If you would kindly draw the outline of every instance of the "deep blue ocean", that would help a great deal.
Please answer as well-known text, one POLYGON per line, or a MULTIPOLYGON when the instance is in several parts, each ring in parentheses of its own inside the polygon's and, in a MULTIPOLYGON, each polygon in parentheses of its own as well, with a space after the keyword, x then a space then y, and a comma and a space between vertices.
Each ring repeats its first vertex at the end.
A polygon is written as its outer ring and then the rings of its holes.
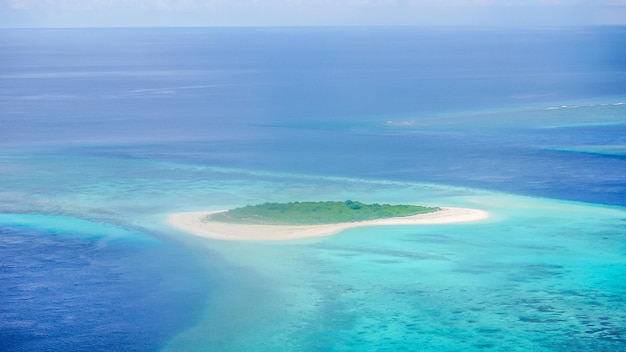
POLYGON ((323 27, 296 28, 0 29, 0 351, 457 351, 461 350, 616 351, 626 348, 626 27, 538 28, 323 27), (352 230, 329 239, 288 244, 223 243, 181 234, 165 225, 166 214, 178 211, 214 210, 270 201, 323 200, 327 199, 425 203, 484 208, 495 216, 483 225, 388 229, 389 239, 378 243, 373 230, 352 230))

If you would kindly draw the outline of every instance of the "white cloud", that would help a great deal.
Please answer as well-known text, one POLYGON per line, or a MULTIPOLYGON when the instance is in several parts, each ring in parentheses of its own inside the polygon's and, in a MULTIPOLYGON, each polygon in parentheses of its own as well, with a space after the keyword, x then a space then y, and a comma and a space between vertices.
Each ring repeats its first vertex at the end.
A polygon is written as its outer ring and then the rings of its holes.
POLYGON ((0 26, 113 26, 192 25, 196 26, 211 25, 309 25, 374 24, 461 24, 506 25, 511 21, 517 24, 563 24, 567 25, 586 24, 626 24, 626 0, 0 0, 0 26))
POLYGON ((108 9, 121 9, 188 10, 219 7, 239 8, 244 7, 321 7, 325 6, 354 7, 396 7, 408 5, 412 6, 441 7, 472 7, 495 6, 568 6, 589 3, 612 5, 621 5, 626 4, 624 0, 585 1, 579 0, 439 0, 240 0, 236 1, 228 0, 2 0, 12 9, 48 9, 71 10, 108 9))

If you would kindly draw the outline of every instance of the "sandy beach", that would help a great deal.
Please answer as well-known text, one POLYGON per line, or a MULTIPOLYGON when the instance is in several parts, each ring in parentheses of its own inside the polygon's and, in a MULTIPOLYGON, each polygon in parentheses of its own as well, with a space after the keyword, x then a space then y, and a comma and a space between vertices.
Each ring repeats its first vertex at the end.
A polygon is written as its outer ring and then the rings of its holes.
POLYGON ((205 220, 207 215, 222 212, 226 210, 209 212, 205 211, 177 213, 170 214, 167 219, 169 225, 194 235, 218 240, 253 241, 290 240, 333 235, 350 228, 366 226, 407 225, 424 225, 456 223, 477 221, 489 218, 490 214, 482 210, 466 208, 441 208, 441 210, 431 213, 417 215, 413 216, 382 219, 367 221, 317 225, 258 225, 225 223, 205 220))

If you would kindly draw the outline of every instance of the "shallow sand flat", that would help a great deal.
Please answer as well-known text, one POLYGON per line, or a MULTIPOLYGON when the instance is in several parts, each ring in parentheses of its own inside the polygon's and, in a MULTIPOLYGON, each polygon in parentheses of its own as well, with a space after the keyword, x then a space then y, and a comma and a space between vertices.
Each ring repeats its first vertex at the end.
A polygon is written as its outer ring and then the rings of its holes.
POLYGON ((205 211, 193 212, 175 213, 168 216, 169 225, 198 236, 219 240, 259 240, 263 241, 274 240, 290 240, 314 237, 329 236, 350 228, 366 226, 397 225, 422 225, 455 223, 477 221, 489 218, 490 214, 482 210, 466 208, 443 208, 439 211, 411 216, 356 222, 316 225, 266 225, 236 224, 203 220, 207 215, 224 211, 217 211, 209 212, 205 211))

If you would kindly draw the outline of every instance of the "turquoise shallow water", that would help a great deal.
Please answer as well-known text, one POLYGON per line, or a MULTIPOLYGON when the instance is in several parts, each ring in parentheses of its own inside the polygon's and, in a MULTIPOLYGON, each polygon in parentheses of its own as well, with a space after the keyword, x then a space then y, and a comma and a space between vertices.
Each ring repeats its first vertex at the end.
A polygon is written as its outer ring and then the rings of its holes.
MULTIPOLYGON (((412 350, 451 351, 460 350, 615 351, 625 346, 626 306, 626 210, 616 207, 521 196, 433 184, 267 172, 148 160, 130 160, 118 157, 19 153, 4 158, 3 182, 7 185, 0 222, 4 228, 23 228, 77 241, 77 236, 101 257, 107 248, 117 253, 119 246, 136 252, 138 256, 122 257, 115 270, 125 273, 125 265, 135 265, 139 273, 98 282, 97 289, 121 285, 138 274, 150 278, 137 286, 152 293, 149 301, 162 307, 156 310, 134 302, 148 293, 127 292, 124 301, 139 311, 176 316, 178 327, 156 323, 154 331, 167 330, 158 344, 163 351, 297 351, 412 350), (194 237, 166 226, 165 219, 168 212, 221 209, 268 199, 280 201, 351 198, 371 202, 414 203, 430 205, 471 207, 491 211, 491 219, 467 224, 355 228, 330 237, 280 242, 223 242, 194 237), (44 180, 35 176, 60 165, 64 166, 44 180), (182 318, 171 301, 185 303, 182 318), (133 264, 142 257, 147 261, 147 268, 133 264)), ((71 308, 55 313, 64 317, 75 309, 71 308)), ((81 294, 65 287, 58 292, 81 294)), ((125 322, 138 319, 120 315, 125 322)), ((74 306, 93 304, 77 301, 74 306)), ((88 251, 82 258, 94 256, 88 251)))
POLYGON ((624 346, 626 272, 624 210, 547 200, 498 195, 462 197, 451 202, 491 210, 493 219, 470 224, 418 226, 376 227, 349 230, 332 237, 279 243, 239 243, 207 242, 205 246, 222 254, 238 267, 231 275, 232 285, 243 285, 240 296, 226 296, 222 304, 213 301, 201 323, 174 339, 167 350, 264 350, 296 351, 407 350, 453 351, 481 349, 507 351, 570 351, 575 350, 616 351, 624 346), (222 313, 213 315, 215 307, 222 313))

